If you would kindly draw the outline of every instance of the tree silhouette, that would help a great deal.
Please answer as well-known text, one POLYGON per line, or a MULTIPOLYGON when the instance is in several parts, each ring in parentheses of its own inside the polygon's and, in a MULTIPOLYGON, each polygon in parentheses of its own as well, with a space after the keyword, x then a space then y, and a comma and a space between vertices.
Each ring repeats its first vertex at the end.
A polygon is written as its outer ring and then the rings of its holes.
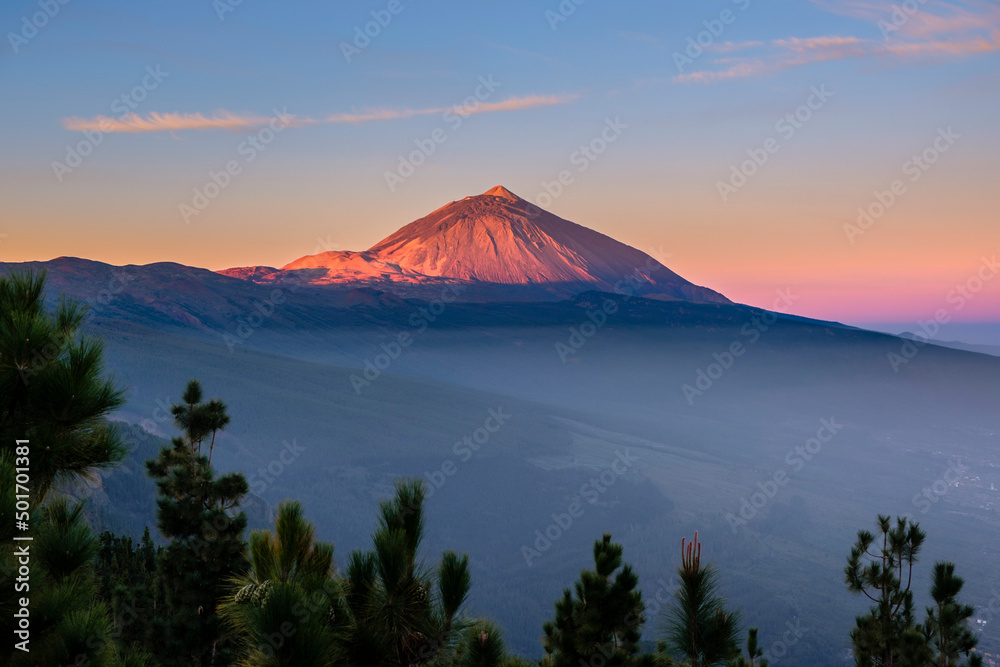
POLYGON ((856 617, 856 628, 850 633, 858 665, 881 664, 890 667, 898 663, 901 648, 905 642, 911 642, 920 639, 913 634, 915 626, 911 586, 913 569, 926 536, 917 524, 903 518, 898 518, 894 527, 889 516, 878 515, 877 523, 880 534, 879 539, 868 530, 859 531, 857 540, 851 551, 844 577, 851 593, 862 594, 874 603, 867 615, 856 617))
POLYGON ((315 541, 315 527, 304 519, 301 505, 296 501, 286 501, 279 506, 274 531, 253 531, 249 543, 249 570, 230 579, 230 593, 220 608, 223 618, 236 635, 243 662, 260 667, 319 667, 335 664, 339 657, 338 614, 337 604, 339 587, 333 576, 333 546, 315 541))
POLYGON ((427 663, 452 648, 465 625, 458 615, 468 595, 470 584, 467 556, 445 551, 435 572, 424 566, 418 557, 424 528, 423 507, 425 488, 423 480, 398 480, 394 499, 380 502, 379 524, 373 536, 373 548, 369 551, 358 551, 350 555, 344 580, 346 651, 349 664, 376 667, 384 665, 406 666, 427 663))
POLYGON ((927 608, 927 619, 922 625, 915 622, 912 591, 913 569, 926 536, 917 524, 899 516, 894 526, 889 516, 879 515, 877 519, 880 538, 865 530, 861 530, 848 558, 845 574, 846 583, 851 593, 862 594, 874 603, 868 614, 856 618, 856 626, 851 635, 857 665, 877 665, 905 667, 958 667, 961 654, 968 657, 967 666, 976 667, 982 663, 982 656, 969 655, 978 642, 966 623, 974 612, 973 608, 957 603, 957 596, 964 583, 954 572, 954 564, 940 562, 935 564, 931 592, 935 605, 927 608))
MULTIPOLYGON (((978 644, 978 640, 967 624, 976 611, 972 606, 960 604, 957 597, 964 585, 963 579, 955 575, 955 564, 948 562, 937 562, 934 567, 931 592, 934 605, 927 608, 927 619, 925 623, 925 632, 931 646, 936 655, 934 664, 940 667, 955 667, 960 664, 961 656, 969 657, 970 653, 978 644)), ((980 656, 971 656, 969 664, 975 666, 983 661, 980 656)))
POLYGON ((160 559, 158 575, 163 587, 166 613, 154 622, 163 638, 158 656, 164 665, 223 665, 231 659, 231 650, 223 640, 221 622, 217 608, 226 581, 241 568, 245 547, 242 536, 246 526, 246 516, 236 509, 249 488, 246 479, 239 472, 216 477, 207 458, 201 454, 201 443, 218 429, 206 418, 207 405, 200 402, 202 394, 200 384, 192 379, 183 395, 183 403, 172 408, 176 424, 185 431, 183 437, 174 438, 171 447, 164 447, 156 458, 146 462, 149 475, 155 479, 159 493, 157 501, 157 521, 161 534, 171 540, 160 559))
MULTIPOLYGON (((0 439, 0 452, 5 460, 12 457, 16 440, 30 440, 31 493, 32 503, 41 504, 52 486, 59 478, 71 480, 86 476, 121 461, 125 453, 117 432, 106 420, 106 416, 123 404, 123 391, 104 371, 103 342, 78 333, 87 312, 84 306, 64 298, 53 315, 47 314, 44 303, 45 273, 0 276, 0 439)), ((12 521, 3 521, 5 531, 12 521)))
POLYGON ((681 588, 674 594, 675 602, 668 613, 666 638, 669 649, 683 656, 691 667, 705 667, 722 664, 739 656, 738 638, 739 615, 726 609, 724 599, 718 593, 718 576, 712 565, 701 565, 701 546, 697 530, 693 539, 689 544, 682 538, 682 564, 678 571, 681 588))
POLYGON ((117 432, 105 418, 123 404, 123 392, 105 372, 102 341, 79 334, 87 308, 64 298, 53 314, 47 312, 44 300, 46 274, 16 273, 0 279, 0 512, 0 611, 7 637, 15 637, 12 626, 19 598, 30 592, 31 633, 30 654, 15 650, 13 640, 0 647, 0 662, 11 665, 30 664, 109 664, 116 652, 110 637, 110 619, 106 606, 93 601, 95 586, 90 563, 97 546, 82 516, 82 504, 71 508, 63 499, 52 500, 56 483, 80 481, 122 460, 125 451, 117 432), (15 516, 30 525, 31 548, 30 590, 15 591, 14 579, 19 568, 14 555, 15 516), (24 481, 15 481, 19 467, 24 481))
POLYGON ((487 621, 479 621, 467 628, 463 635, 462 644, 459 656, 453 663, 455 667, 505 667, 510 664, 499 628, 487 621))
POLYGON ((132 538, 118 536, 106 531, 99 536, 99 548, 95 565, 100 597, 109 605, 118 635, 118 644, 124 648, 146 651, 150 650, 160 639, 150 635, 150 621, 162 601, 161 588, 156 578, 158 554, 163 550, 154 546, 150 532, 147 525, 140 541, 133 545, 132 538))
POLYGON ((758 628, 749 628, 746 647, 747 657, 739 656, 734 660, 729 661, 730 667, 768 667, 769 662, 762 657, 764 653, 762 648, 758 644, 758 628))
POLYGON ((621 545, 611 542, 611 534, 604 534, 602 539, 595 541, 593 551, 595 569, 583 571, 575 587, 575 594, 566 588, 563 597, 556 602, 555 620, 544 624, 543 646, 547 654, 542 664, 548 667, 576 667, 581 664, 592 664, 596 661, 609 666, 641 664, 633 659, 638 652, 642 626, 645 620, 641 591, 637 590, 638 579, 629 565, 622 562, 623 550, 621 545))

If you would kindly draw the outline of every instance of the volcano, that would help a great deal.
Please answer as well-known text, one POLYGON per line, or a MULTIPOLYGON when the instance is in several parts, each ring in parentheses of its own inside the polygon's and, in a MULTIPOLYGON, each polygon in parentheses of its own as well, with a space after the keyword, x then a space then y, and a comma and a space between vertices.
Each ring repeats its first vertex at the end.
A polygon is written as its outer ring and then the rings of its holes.
POLYGON ((634 294, 659 299, 719 303, 731 303, 721 294, 687 281, 649 255, 595 231, 559 217, 536 206, 499 185, 481 194, 454 201, 403 227, 366 251, 332 251, 302 257, 278 269, 263 267, 244 267, 224 270, 219 273, 256 282, 294 280, 312 285, 364 284, 379 287, 447 283, 538 288, 558 298, 588 290, 634 294))

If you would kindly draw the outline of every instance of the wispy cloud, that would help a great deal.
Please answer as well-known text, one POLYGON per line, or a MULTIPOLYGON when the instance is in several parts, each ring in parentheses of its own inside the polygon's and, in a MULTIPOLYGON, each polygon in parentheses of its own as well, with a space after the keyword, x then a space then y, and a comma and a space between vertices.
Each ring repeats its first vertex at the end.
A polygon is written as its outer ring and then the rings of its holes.
POLYGON ((235 130, 258 127, 267 123, 269 119, 265 117, 235 114, 227 111, 221 111, 209 116, 199 113, 163 113, 153 112, 144 116, 132 113, 120 117, 98 116, 87 118, 71 117, 63 120, 63 124, 66 129, 79 131, 94 130, 105 132, 122 132, 126 133, 186 130, 216 130, 220 129, 235 130))
POLYGON ((859 58, 881 59, 893 64, 932 59, 958 58, 1000 50, 1000 7, 995 3, 972 0, 921 5, 915 12, 893 17, 894 6, 862 0, 813 0, 813 4, 825 10, 869 23, 867 31, 881 35, 882 39, 835 35, 802 38, 790 37, 766 42, 720 43, 705 49, 720 53, 750 50, 742 57, 717 58, 710 61, 714 67, 675 76, 673 81, 679 83, 710 83, 733 79, 752 77, 826 61, 859 58))
POLYGON ((735 42, 728 41, 710 44, 706 49, 707 50, 719 53, 727 53, 739 51, 751 48, 763 46, 763 42, 759 41, 755 41, 735 42))
MULTIPOLYGON (((567 95, 541 96, 536 95, 518 98, 510 98, 504 101, 492 103, 482 103, 476 108, 471 110, 467 109, 463 112, 467 115, 503 111, 513 111, 534 108, 567 104, 579 98, 579 94, 569 94, 567 95)), ((460 110, 464 107, 455 107, 456 110, 460 110)))
POLYGON ((732 79, 749 77, 761 74, 774 68, 770 65, 760 60, 739 62, 723 70, 707 71, 698 71, 687 74, 677 75, 673 80, 680 83, 710 83, 732 79))
MULTIPOLYGON (((272 122, 274 118, 251 114, 238 114, 222 110, 207 116, 200 113, 162 113, 154 112, 146 115, 128 114, 120 117, 98 116, 87 118, 72 117, 63 119, 63 124, 66 129, 77 131, 98 131, 109 133, 169 132, 191 130, 228 130, 235 131, 258 128, 272 122)), ((571 103, 580 96, 573 94, 561 95, 534 95, 510 98, 496 102, 479 102, 465 106, 442 107, 411 109, 369 109, 356 112, 332 114, 322 118, 305 118, 285 115, 282 119, 283 126, 302 126, 320 124, 360 124, 369 122, 399 120, 420 116, 452 113, 464 116, 493 112, 516 111, 571 103)))
POLYGON ((555 95, 545 96, 534 95, 523 97, 515 97, 499 102, 478 102, 474 105, 401 110, 383 109, 375 109, 358 112, 333 114, 319 122, 357 124, 374 121, 384 121, 410 118, 416 116, 445 114, 450 112, 458 115, 467 116, 478 114, 505 111, 514 111, 569 103, 577 99, 578 95, 555 95))

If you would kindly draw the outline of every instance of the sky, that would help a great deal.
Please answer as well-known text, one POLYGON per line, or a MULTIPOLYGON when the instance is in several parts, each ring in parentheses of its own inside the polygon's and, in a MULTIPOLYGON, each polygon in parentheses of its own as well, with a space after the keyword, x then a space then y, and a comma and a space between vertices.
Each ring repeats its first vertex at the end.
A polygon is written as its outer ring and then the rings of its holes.
POLYGON ((303 255, 334 249, 362 250, 445 203, 501 185, 555 213, 651 253, 681 275, 741 302, 769 308, 790 293, 795 314, 892 329, 934 320, 968 328, 1000 321, 1000 186, 1000 4, 994 1, 734 0, 648 2, 593 0, 475 2, 400 0, 350 2, 7 0, 0 5, 0 119, 0 261, 16 262, 72 255, 119 265, 169 261, 215 269, 251 265, 281 266, 303 255))

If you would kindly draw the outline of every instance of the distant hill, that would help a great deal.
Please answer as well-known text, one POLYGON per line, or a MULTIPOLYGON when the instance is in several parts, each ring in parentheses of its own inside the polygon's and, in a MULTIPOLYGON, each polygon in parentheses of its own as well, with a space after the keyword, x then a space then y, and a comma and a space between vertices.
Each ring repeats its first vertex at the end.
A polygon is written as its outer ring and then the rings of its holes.
POLYGON ((996 356, 1000 356, 1000 345, 971 344, 959 341, 932 339, 928 341, 925 337, 916 335, 907 331, 899 334, 899 337, 921 343, 928 343, 934 345, 996 356))

